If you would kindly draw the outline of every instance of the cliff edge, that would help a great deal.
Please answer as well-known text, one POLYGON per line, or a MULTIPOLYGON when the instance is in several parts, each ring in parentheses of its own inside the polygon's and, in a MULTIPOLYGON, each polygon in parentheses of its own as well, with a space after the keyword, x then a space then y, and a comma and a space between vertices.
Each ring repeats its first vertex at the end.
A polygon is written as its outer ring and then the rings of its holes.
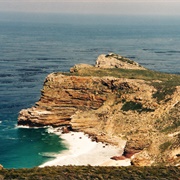
POLYGON ((95 66, 83 64, 76 65, 70 69, 70 73, 52 73, 46 77, 41 94, 40 100, 31 108, 21 110, 19 114, 18 121, 18 125, 39 126, 45 126, 50 125, 55 127, 60 126, 68 126, 77 131, 82 131, 96 137, 97 140, 107 142, 118 145, 122 139, 127 140, 124 152, 124 156, 132 159, 132 164, 137 166, 162 165, 180 165, 180 75, 167 74, 149 70, 141 66, 137 63, 129 59, 112 53, 107 55, 100 55, 97 60, 95 66))

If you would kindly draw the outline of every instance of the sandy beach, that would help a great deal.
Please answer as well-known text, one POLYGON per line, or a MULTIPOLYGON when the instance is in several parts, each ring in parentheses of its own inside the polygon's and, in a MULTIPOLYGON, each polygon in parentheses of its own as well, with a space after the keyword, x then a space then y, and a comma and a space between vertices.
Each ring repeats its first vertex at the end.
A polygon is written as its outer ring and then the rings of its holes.
POLYGON ((69 133, 60 135, 64 142, 68 148, 69 149, 56 156, 56 158, 41 165, 40 167, 49 166, 56 166, 61 165, 59 166, 68 165, 82 165, 103 166, 129 166, 130 164, 130 160, 128 159, 122 160, 118 160, 118 161, 110 159, 110 158, 114 156, 118 156, 122 155, 123 149, 110 145, 99 142, 98 143, 93 141, 86 135, 82 132, 71 132, 69 133))

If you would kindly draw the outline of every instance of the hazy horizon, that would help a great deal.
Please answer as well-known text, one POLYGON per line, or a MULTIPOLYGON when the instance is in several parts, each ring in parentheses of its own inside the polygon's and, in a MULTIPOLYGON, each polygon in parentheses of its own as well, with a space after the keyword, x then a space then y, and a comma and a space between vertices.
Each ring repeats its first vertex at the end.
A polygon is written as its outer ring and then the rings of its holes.
POLYGON ((91 14, 81 15, 83 14, 78 14, 58 13, 47 13, 17 12, 0 12, 0 22, 8 22, 15 23, 19 22, 24 24, 25 23, 31 22, 44 23, 49 23, 53 24, 53 23, 57 24, 58 23, 69 24, 73 25, 74 24, 95 24, 104 25, 102 24, 111 25, 115 25, 113 24, 120 25, 143 25, 143 24, 147 26, 147 25, 151 26, 152 25, 174 25, 172 26, 180 25, 180 21, 178 21, 178 20, 180 16, 176 16, 148 15, 109 15, 91 14))
POLYGON ((176 15, 180 15, 179 6, 180 8, 180 1, 168 0, 112 0, 58 0, 5 0, 0 0, 0 12, 7 12, 5 13, 14 12, 39 13, 55 13, 78 14, 96 14, 105 15, 103 14, 110 15, 164 15, 169 16, 176 15))

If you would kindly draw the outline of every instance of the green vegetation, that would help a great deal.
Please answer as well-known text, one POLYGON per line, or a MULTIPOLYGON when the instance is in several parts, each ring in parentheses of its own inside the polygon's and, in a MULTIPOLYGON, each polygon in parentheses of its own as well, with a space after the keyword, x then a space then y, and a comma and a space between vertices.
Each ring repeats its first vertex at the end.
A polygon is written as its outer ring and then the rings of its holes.
POLYGON ((161 152, 161 153, 168 149, 171 145, 171 143, 172 142, 168 141, 164 143, 159 146, 159 148, 161 152))
POLYGON ((161 83, 156 83, 158 82, 153 83, 153 86, 158 90, 156 91, 158 92, 154 93, 153 98, 157 98, 158 101, 164 100, 167 95, 169 95, 173 94, 174 90, 175 92, 175 87, 176 85, 180 85, 180 77, 178 78, 177 79, 174 75, 174 78, 168 79, 168 80, 161 83))
POLYGON ((135 62, 127 58, 121 57, 122 58, 117 58, 117 59, 122 61, 125 62, 129 63, 130 64, 135 64, 135 62))
MULTIPOLYGON (((118 78, 124 78, 135 79, 152 80, 167 80, 170 75, 169 74, 157 72, 149 70, 140 70, 130 69, 112 68, 105 69, 93 67, 91 68, 89 68, 79 69, 78 72, 70 73, 64 73, 62 74, 68 75, 85 76, 98 76, 96 77, 110 76, 118 78)), ((174 75, 177 76, 179 75, 174 75)))
POLYGON ((125 102, 122 107, 121 110, 125 111, 134 110, 138 111, 139 112, 145 111, 148 112, 148 111, 152 112, 153 110, 145 108, 144 109, 141 103, 138 103, 131 101, 128 102, 125 102))
POLYGON ((139 79, 151 81, 158 80, 163 82, 164 83, 158 82, 153 82, 153 85, 158 87, 158 86, 162 85, 169 86, 175 86, 180 85, 180 75, 170 74, 158 72, 150 70, 144 70, 126 69, 116 68, 104 69, 93 67, 89 68, 83 68, 78 70, 78 72, 70 73, 61 73, 65 75, 85 76, 92 76, 96 77, 110 76, 118 78, 138 79, 139 79))
POLYGON ((171 123, 173 124, 166 127, 161 131, 163 132, 168 132, 166 133, 174 131, 176 129, 180 126, 180 118, 178 121, 174 121, 171 123))
POLYGON ((180 110, 179 112, 180 106, 180 102, 178 102, 167 114, 162 117, 162 119, 157 119, 155 123, 156 124, 156 128, 161 132, 166 133, 172 133, 180 130, 179 127, 180 129, 180 110))
POLYGON ((180 171, 179 167, 124 167, 103 167, 81 166, 64 166, 60 167, 52 167, 38 168, 38 167, 30 169, 4 169, 0 171, 0 179, 9 180, 44 180, 126 180, 145 180, 143 179, 149 180, 158 179, 167 180, 169 179, 178 180, 180 176, 180 171))

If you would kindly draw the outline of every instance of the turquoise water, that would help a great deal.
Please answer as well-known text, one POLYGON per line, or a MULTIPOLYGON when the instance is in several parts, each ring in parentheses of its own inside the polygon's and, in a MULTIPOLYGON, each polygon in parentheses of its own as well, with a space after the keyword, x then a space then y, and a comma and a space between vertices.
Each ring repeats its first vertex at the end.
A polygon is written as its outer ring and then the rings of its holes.
POLYGON ((177 17, 133 17, 93 16, 55 15, 38 15, 37 19, 35 15, 27 14, 23 16, 16 14, 1 14, 0 19, 0 115, 0 164, 7 168, 33 167, 40 165, 53 157, 44 155, 50 153, 58 154, 66 148, 61 139, 56 134, 48 133, 47 128, 36 129, 20 128, 16 127, 18 113, 21 109, 31 107, 39 98, 44 79, 49 73, 59 71, 69 71, 69 68, 78 63, 85 63, 94 64, 98 55, 104 53, 114 52, 130 58, 136 61, 147 68, 164 72, 173 73, 180 73, 180 23, 177 17))
POLYGON ((26 167, 28 168, 33 167, 49 160, 52 160, 53 156, 48 156, 48 152, 50 154, 54 153, 54 155, 58 155, 56 154, 61 151, 66 149, 61 140, 58 136, 54 134, 50 134, 44 129, 35 129, 17 128, 15 129, 10 126, 7 128, 3 128, 2 132, 1 133, 1 137, 3 144, 1 144, 1 164, 8 168, 21 168, 26 167))

